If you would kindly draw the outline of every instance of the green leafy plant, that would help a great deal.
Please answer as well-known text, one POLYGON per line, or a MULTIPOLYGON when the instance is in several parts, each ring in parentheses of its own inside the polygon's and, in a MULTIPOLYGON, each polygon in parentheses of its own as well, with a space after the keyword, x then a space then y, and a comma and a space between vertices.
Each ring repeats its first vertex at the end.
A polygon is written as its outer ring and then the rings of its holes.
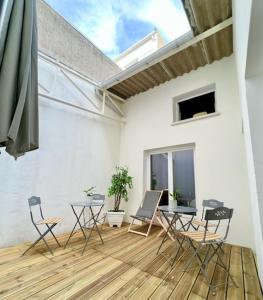
POLYGON ((133 186, 132 180, 133 178, 132 177, 128 175, 128 168, 119 166, 117 167, 116 168, 116 173, 112 175, 111 184, 109 188, 108 189, 108 195, 109 197, 114 196, 115 201, 114 204, 114 211, 119 211, 119 207, 122 199, 126 201, 128 201, 128 187, 130 190, 133 186))
POLYGON ((95 187, 91 186, 93 187, 90 187, 83 191, 85 194, 86 192, 86 196, 89 197, 93 195, 94 193, 95 187))
POLYGON ((173 200, 178 200, 182 199, 182 194, 179 189, 177 189, 172 193, 170 193, 170 197, 171 196, 173 200))

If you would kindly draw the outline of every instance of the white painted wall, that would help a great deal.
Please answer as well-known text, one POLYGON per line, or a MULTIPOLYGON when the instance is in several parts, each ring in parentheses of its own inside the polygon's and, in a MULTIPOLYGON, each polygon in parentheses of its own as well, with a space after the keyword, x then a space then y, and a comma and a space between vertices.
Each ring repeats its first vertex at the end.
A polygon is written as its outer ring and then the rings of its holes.
MULTIPOLYGON (((29 209, 27 199, 32 195, 40 196, 42 200, 44 213, 48 216, 61 216, 65 219, 54 231, 58 233, 68 232, 72 229, 75 219, 69 204, 69 202, 82 200, 84 196, 83 191, 87 186, 95 185, 97 192, 106 193, 113 171, 119 160, 120 128, 119 123, 104 119, 98 116, 71 108, 44 98, 40 97, 40 149, 27 154, 16 161, 2 150, 0 157, 0 213, 0 247, 11 245, 35 239, 37 235, 30 220, 29 209)), ((39 70, 39 82, 54 95, 68 102, 88 108, 93 108, 75 87, 74 88, 56 66, 45 62, 40 59, 39 70)), ((94 86, 76 77, 72 76, 85 92, 101 105, 100 101, 96 100, 94 96, 94 86)), ((47 92, 40 88, 40 92, 47 92)))
POLYGON ((232 56, 206 66, 134 97, 130 99, 126 107, 128 118, 122 132, 121 143, 121 163, 128 166, 131 174, 134 178, 134 188, 130 194, 130 199, 126 207, 128 214, 135 213, 142 199, 144 188, 144 150, 195 143, 195 159, 196 193, 197 207, 200 208, 203 199, 214 198, 225 202, 225 206, 234 207, 234 215, 229 237, 229 242, 254 248, 254 244, 252 230, 251 211, 249 195, 245 151, 239 98, 238 97, 234 58, 232 56), (216 97, 218 110, 220 115, 177 125, 171 127, 172 119, 172 98, 179 95, 215 83, 216 87, 216 97), (242 234, 241 229, 240 224, 242 224, 242 234))
POLYGON ((262 192, 260 192, 263 183, 262 174, 263 167, 262 162, 262 94, 263 79, 262 78, 262 32, 261 28, 262 20, 262 12, 263 6, 262 1, 255 0, 241 1, 233 0, 233 11, 234 33, 233 39, 239 91, 242 110, 243 123, 248 170, 251 198, 252 214, 253 228, 255 240, 255 249, 260 280, 263 286, 263 254, 262 207, 262 192), (246 75, 255 77, 246 80, 246 75), (257 79, 254 75, 260 75, 257 79))

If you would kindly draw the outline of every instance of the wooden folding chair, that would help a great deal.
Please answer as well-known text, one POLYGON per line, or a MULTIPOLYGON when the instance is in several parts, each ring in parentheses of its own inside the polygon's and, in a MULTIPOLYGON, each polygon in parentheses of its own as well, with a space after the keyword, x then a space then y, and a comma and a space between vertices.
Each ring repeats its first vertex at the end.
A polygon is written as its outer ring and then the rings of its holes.
MULTIPOLYGON (((210 209, 214 209, 219 207, 223 207, 225 203, 214 199, 209 199, 207 200, 203 200, 202 205, 203 209, 202 210, 202 214, 201 219, 194 218, 191 222, 191 227, 195 230, 199 230, 200 227, 204 227, 203 228, 206 226, 206 222, 204 219, 206 211, 210 209)), ((215 231, 217 231, 220 221, 216 221, 218 222, 209 223, 207 224, 209 228, 210 227, 216 227, 215 231)), ((189 220, 192 219, 187 216, 183 216, 183 218, 189 221, 189 220)))
POLYGON ((199 265, 200 270, 204 277, 208 285, 212 290, 215 295, 215 288, 221 285, 227 284, 225 282, 214 284, 211 283, 208 278, 207 269, 209 262, 214 259, 214 262, 224 270, 227 275, 233 283, 235 287, 238 287, 227 267, 223 261, 221 257, 222 248, 227 238, 229 230, 230 221, 233 214, 233 210, 226 207, 218 207, 211 210, 206 210, 204 219, 205 225, 203 230, 180 232, 180 234, 186 238, 193 252, 193 256, 189 260, 184 270, 185 271, 188 269, 194 259, 194 257, 199 265), (216 221, 220 222, 224 220, 228 223, 227 224, 226 229, 224 235, 216 232, 209 232, 208 230, 210 221, 216 221), (206 253, 204 258, 202 258, 201 252, 206 246, 206 253))
POLYGON ((149 235, 154 219, 155 216, 162 196, 163 191, 155 191, 151 190, 145 192, 144 198, 142 203, 136 214, 137 215, 132 215, 129 217, 133 218, 132 222, 131 222, 129 227, 128 232, 130 232, 142 235, 146 237, 149 235), (149 223, 149 225, 148 229, 146 233, 132 229, 135 220, 138 220, 143 222, 144 223, 149 223))
POLYGON ((44 219, 43 214, 41 206, 41 201, 40 197, 32 196, 32 197, 28 199, 28 200, 30 211, 31 220, 33 224, 40 236, 27 250, 23 252, 22 256, 24 255, 37 244, 38 244, 42 239, 50 253, 53 255, 53 253, 47 242, 44 238, 49 232, 50 232, 56 241, 59 247, 61 247, 61 246, 54 234, 52 230, 62 219, 63 218, 57 217, 48 218, 44 219), (33 217, 32 206, 36 206, 34 205, 38 205, 39 207, 41 219, 39 221, 35 222, 33 217), (46 225, 47 229, 44 233, 43 232, 42 234, 38 227, 42 225, 46 225))

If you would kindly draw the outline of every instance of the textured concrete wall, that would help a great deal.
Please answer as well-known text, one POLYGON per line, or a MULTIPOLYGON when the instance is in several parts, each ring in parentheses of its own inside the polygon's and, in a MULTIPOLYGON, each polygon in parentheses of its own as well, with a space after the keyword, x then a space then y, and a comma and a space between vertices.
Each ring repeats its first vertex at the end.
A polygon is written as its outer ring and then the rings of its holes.
POLYGON ((38 26, 39 49, 46 54, 55 58, 92 79, 98 82, 102 81, 114 75, 120 71, 119 67, 107 57, 95 46, 86 38, 72 26, 62 17, 54 11, 51 7, 41 0, 37 0, 38 26))

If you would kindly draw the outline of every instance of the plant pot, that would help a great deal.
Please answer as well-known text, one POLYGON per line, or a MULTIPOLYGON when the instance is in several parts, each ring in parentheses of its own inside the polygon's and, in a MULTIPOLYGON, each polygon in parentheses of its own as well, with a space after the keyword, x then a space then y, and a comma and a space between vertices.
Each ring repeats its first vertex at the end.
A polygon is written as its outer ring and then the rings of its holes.
POLYGON ((108 222, 110 227, 121 227, 125 213, 125 211, 109 211, 107 212, 107 216, 108 222))
POLYGON ((174 209, 177 207, 177 200, 169 200, 169 209, 173 210, 174 209))

